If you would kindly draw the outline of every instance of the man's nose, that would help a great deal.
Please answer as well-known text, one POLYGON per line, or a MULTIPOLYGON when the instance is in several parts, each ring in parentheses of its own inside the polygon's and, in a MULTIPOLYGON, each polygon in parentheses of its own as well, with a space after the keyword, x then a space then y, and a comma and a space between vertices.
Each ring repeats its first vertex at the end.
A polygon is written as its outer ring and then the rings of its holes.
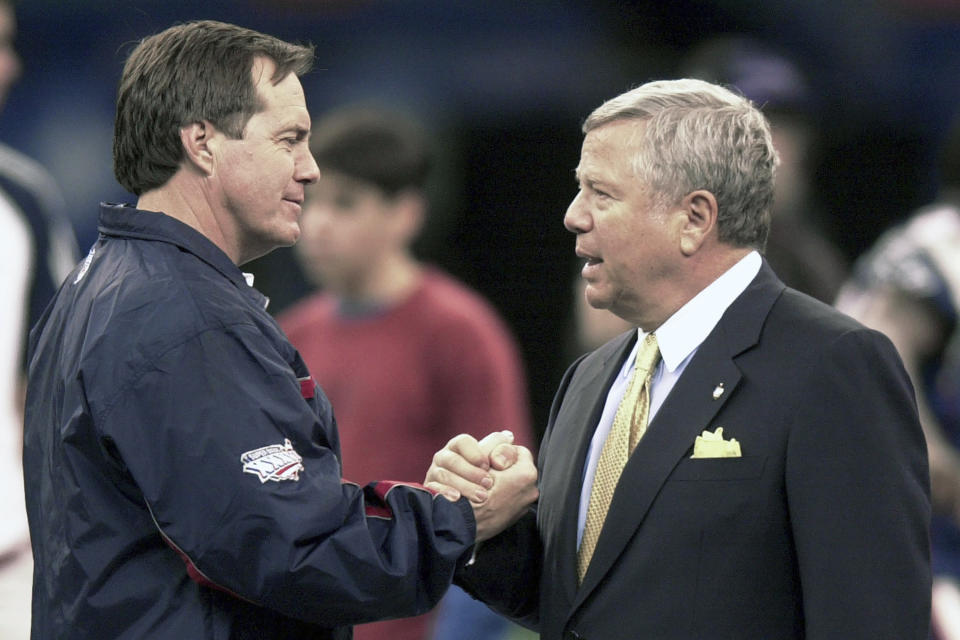
POLYGON ((583 233, 589 229, 590 220, 584 201, 583 192, 579 191, 569 205, 564 216, 564 225, 567 230, 574 233, 583 233))
POLYGON ((312 184, 318 181, 321 177, 321 173, 317 164, 312 154, 307 148, 304 148, 298 161, 296 181, 312 184))

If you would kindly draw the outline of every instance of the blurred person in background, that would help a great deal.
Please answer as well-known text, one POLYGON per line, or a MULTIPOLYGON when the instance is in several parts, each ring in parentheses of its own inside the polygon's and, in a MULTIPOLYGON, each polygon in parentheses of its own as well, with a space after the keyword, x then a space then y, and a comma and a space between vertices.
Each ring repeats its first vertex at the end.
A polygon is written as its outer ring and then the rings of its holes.
POLYGON ((764 256, 786 284, 829 304, 833 301, 848 272, 847 260, 829 232, 829 222, 812 190, 811 172, 814 137, 812 126, 816 112, 815 99, 804 74, 798 65, 771 46, 745 36, 725 35, 705 40, 692 50, 680 65, 680 75, 733 87, 759 107, 770 122, 774 145, 780 159, 777 174, 770 232, 764 256))
MULTIPOLYGON (((0 515, 0 616, 0 638, 15 640, 28 637, 32 564, 22 481, 22 435, 26 347, 29 328, 38 320, 45 306, 77 260, 76 240, 65 210, 65 203, 57 186, 47 172, 36 163, 8 146, 0 144, 0 268, 0 299, 3 303, 0 313, 0 515)), ((0 0, 0 108, 21 71, 21 64, 15 48, 16 22, 13 1, 0 0)))
MULTIPOLYGON (((323 177, 307 188, 302 219, 302 235, 295 249, 302 268, 322 289, 279 314, 278 321, 335 407, 346 477, 363 482, 379 477, 419 482, 434 453, 463 431, 479 437, 494 428, 513 430, 517 444, 531 444, 525 379, 518 350, 504 322, 482 297, 437 268, 420 263, 410 248, 429 219, 426 187, 434 155, 433 142, 419 122, 394 110, 354 105, 331 112, 314 123, 310 147, 323 177)), ((494 640, 504 636, 511 624, 455 587, 440 604, 435 639, 494 640)), ((434 613, 419 617, 356 626, 356 640, 424 640, 431 637, 434 613)))
POLYGON ((932 626, 936 637, 946 640, 960 639, 960 514, 960 119, 955 120, 940 154, 941 191, 937 200, 911 214, 904 222, 886 231, 866 254, 856 260, 851 278, 841 289, 835 306, 861 321, 887 334, 894 343, 913 380, 929 453, 933 513, 931 531, 934 589, 932 626))

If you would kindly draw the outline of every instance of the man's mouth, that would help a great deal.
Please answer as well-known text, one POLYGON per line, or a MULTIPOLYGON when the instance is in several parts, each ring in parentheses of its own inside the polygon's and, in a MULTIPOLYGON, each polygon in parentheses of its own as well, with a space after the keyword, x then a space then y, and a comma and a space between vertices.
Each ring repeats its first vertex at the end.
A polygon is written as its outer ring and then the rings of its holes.
POLYGON ((288 198, 283 198, 284 202, 295 205, 298 211, 302 211, 302 205, 303 201, 302 199, 288 198))
POLYGON ((591 255, 577 249, 576 254, 577 256, 585 261, 586 266, 591 266, 602 263, 603 261, 601 258, 591 255))

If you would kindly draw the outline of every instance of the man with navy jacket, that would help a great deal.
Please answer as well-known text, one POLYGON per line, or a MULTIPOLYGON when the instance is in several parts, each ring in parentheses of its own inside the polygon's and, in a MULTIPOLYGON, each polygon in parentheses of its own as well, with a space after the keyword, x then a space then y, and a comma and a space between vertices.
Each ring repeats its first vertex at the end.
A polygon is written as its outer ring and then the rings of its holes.
POLYGON ((312 49, 228 24, 206 21, 178 25, 140 42, 126 63, 118 95, 114 147, 115 172, 120 183, 139 198, 136 207, 101 204, 98 241, 71 274, 31 336, 24 461, 34 557, 33 638, 350 638, 352 623, 423 613, 437 602, 449 584, 455 561, 486 533, 466 500, 449 501, 419 487, 383 482, 361 486, 342 480, 338 438, 332 408, 299 356, 265 309, 267 302, 238 266, 275 248, 296 242, 305 187, 320 177, 307 143, 311 125, 299 77, 312 65, 312 49))

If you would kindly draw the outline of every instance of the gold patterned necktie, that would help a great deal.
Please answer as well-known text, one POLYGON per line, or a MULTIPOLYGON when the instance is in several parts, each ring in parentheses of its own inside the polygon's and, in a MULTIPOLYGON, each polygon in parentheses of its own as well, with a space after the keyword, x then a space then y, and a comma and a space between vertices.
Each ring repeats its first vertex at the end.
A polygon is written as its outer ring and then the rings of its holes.
POLYGON ((634 370, 625 393, 619 405, 613 424, 604 444, 594 477, 581 544, 578 553, 578 580, 582 582, 594 552, 615 489, 627 460, 646 429, 648 420, 650 380, 660 358, 660 353, 655 335, 651 332, 644 339, 636 355, 634 370))

